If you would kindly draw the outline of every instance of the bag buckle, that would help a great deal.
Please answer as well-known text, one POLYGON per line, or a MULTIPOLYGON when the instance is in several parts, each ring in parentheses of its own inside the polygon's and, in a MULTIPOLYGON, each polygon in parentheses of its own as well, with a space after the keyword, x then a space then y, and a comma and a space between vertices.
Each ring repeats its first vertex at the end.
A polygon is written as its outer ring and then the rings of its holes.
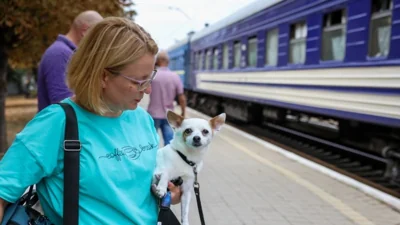
POLYGON ((64 140, 64 151, 68 151, 77 152, 81 150, 81 142, 78 140, 64 140))

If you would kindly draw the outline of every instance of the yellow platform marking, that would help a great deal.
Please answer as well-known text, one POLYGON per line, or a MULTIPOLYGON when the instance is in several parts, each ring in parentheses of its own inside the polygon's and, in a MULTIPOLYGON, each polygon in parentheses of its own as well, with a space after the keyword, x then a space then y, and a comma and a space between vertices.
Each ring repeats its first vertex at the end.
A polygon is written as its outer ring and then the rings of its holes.
POLYGON ((313 184, 296 174, 282 167, 281 167, 265 158, 249 150, 245 147, 236 141, 220 133, 219 137, 246 154, 263 164, 277 171, 310 191, 335 208, 348 218, 357 224, 362 225, 374 225, 374 223, 369 220, 365 217, 337 198, 328 193, 319 187, 313 184))

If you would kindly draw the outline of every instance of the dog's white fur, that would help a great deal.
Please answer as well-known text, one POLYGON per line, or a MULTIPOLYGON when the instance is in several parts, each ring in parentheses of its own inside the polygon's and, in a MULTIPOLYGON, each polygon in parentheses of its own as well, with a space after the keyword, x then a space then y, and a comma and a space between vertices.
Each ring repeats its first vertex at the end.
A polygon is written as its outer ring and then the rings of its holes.
POLYGON ((177 150, 186 156, 188 160, 196 163, 196 170, 198 174, 203 166, 203 158, 208 149, 211 140, 220 129, 225 122, 226 115, 223 113, 213 118, 208 121, 203 119, 195 118, 185 119, 171 111, 167 111, 167 118, 170 125, 174 131, 174 137, 171 141, 170 144, 159 149, 157 155, 157 164, 153 178, 153 185, 158 180, 158 184, 155 188, 155 192, 159 197, 163 197, 167 191, 168 181, 181 177, 183 181, 181 188, 182 193, 181 200, 181 219, 182 225, 188 225, 189 204, 191 199, 191 191, 193 187, 195 175, 194 174, 193 167, 189 165, 178 155, 177 150), (159 177, 159 181, 156 177, 159 177))

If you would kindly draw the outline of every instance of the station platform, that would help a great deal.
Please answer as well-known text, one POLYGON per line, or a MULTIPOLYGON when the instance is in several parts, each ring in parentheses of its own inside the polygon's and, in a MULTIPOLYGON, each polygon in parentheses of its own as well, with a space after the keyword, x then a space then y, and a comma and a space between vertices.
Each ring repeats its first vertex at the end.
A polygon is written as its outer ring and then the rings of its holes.
MULTIPOLYGON (((248 134, 242 132, 228 125, 224 125, 221 131, 216 135, 204 160, 204 167, 198 177, 200 185, 200 193, 206 225, 213 225, 367 225, 400 225, 400 207, 396 206, 398 199, 391 199, 395 206, 390 205, 369 195, 357 188, 347 184, 332 176, 327 175, 315 164, 248 134)), ((193 193, 190 209, 190 225, 201 225, 195 196, 193 193)), ((210 118, 188 108, 186 117, 210 118)), ((172 206, 175 214, 180 218, 180 204, 172 206)), ((146 110, 148 102, 147 95, 140 104, 146 110)), ((175 109, 179 113, 179 106, 175 109)))

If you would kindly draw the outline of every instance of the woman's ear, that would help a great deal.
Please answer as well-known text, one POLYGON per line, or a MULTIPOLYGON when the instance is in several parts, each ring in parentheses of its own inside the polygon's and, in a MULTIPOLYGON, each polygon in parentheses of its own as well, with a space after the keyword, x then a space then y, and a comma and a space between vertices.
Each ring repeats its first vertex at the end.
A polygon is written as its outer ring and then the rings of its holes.
POLYGON ((105 88, 107 83, 110 78, 110 76, 108 72, 106 71, 103 72, 101 83, 103 89, 104 88, 105 88))

